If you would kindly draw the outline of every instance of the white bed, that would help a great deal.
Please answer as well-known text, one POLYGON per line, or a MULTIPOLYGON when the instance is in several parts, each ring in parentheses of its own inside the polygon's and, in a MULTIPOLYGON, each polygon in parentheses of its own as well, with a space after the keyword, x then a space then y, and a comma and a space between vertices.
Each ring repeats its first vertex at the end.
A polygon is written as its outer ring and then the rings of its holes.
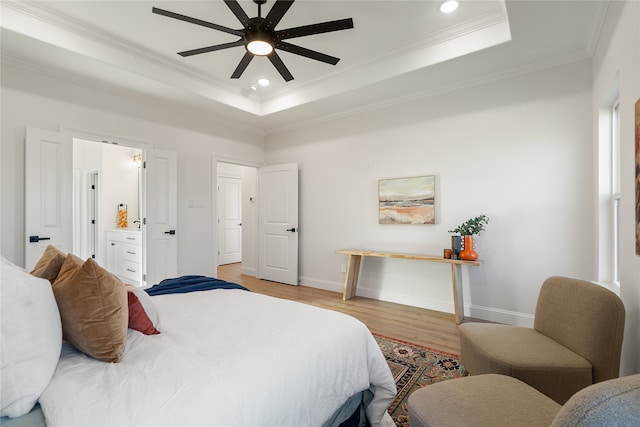
POLYGON ((160 335, 146 335, 129 328, 122 358, 119 363, 106 363, 85 355, 69 344, 64 345, 53 376, 38 399, 48 426, 269 426, 325 426, 346 402, 360 402, 361 392, 369 390, 374 396, 366 406, 367 421, 373 426, 394 426, 386 410, 396 393, 393 377, 375 340, 364 324, 349 316, 337 312, 241 290, 211 290, 200 292, 150 297, 158 313, 160 335))

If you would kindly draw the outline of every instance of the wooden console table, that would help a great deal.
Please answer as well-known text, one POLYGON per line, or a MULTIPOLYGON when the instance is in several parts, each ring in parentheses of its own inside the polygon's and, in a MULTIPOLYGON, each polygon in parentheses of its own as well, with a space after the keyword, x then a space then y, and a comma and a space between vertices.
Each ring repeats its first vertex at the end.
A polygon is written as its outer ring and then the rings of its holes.
POLYGON ((460 266, 464 265, 471 266, 479 266, 480 262, 476 261, 472 261, 449 259, 441 257, 428 255, 384 252, 348 249, 340 249, 335 253, 348 255, 348 259, 346 276, 343 295, 343 300, 347 300, 355 296, 360 274, 362 258, 366 256, 417 260, 450 264, 451 269, 455 314, 455 320, 456 324, 460 324, 464 313, 463 308, 462 297, 461 280, 458 279, 459 275, 460 266))

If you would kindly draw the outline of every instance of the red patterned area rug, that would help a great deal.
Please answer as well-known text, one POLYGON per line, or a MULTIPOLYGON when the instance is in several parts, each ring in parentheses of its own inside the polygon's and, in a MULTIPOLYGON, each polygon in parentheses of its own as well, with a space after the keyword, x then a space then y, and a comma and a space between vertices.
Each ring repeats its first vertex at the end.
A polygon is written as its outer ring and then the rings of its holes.
POLYGON ((387 361, 395 380, 398 393, 388 410, 397 427, 409 427, 407 399, 412 392, 418 389, 440 381, 466 376, 466 371, 461 364, 458 356, 448 353, 422 346, 374 334, 375 338, 379 345, 387 361))

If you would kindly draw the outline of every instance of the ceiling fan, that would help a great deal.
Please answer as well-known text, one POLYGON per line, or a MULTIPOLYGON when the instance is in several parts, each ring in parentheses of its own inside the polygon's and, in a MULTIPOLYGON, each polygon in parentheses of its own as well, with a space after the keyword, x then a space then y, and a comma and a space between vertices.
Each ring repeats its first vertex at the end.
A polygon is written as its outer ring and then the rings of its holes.
POLYGON ((352 18, 336 20, 279 30, 274 29, 292 5, 295 0, 277 0, 263 19, 261 15, 261 7, 267 0, 253 0, 258 6, 258 17, 249 18, 237 0, 223 0, 243 26, 243 29, 234 29, 162 9, 153 7, 151 12, 161 15, 220 31, 241 37, 236 41, 180 52, 178 54, 185 57, 244 45, 246 52, 231 77, 233 79, 240 78, 254 56, 266 56, 281 75, 285 81, 290 81, 294 78, 276 51, 277 49, 334 65, 338 62, 338 58, 286 42, 283 40, 299 37, 354 28, 352 18))

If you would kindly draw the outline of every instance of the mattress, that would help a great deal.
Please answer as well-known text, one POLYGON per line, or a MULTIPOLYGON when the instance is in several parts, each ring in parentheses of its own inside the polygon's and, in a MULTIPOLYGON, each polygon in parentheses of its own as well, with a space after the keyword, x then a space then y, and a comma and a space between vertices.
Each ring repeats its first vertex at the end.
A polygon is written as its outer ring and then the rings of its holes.
POLYGON ((64 345, 58 366, 49 385, 39 400, 48 426, 195 426, 199 425, 238 426, 321 426, 330 421, 349 399, 364 391, 372 395, 364 410, 371 426, 394 426, 386 410, 396 394, 394 381, 388 366, 375 340, 363 323, 348 315, 308 305, 241 290, 213 290, 151 297, 160 318, 159 335, 145 335, 130 329, 121 363, 104 363, 85 355, 69 345, 64 345))

